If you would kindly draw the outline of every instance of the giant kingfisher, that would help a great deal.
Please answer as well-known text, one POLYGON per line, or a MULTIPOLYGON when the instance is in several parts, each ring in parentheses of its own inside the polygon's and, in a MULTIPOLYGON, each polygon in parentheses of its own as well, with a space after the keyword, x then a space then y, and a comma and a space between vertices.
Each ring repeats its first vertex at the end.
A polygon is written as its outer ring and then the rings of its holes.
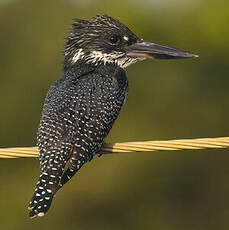
POLYGON ((74 176, 74 175, 84 164, 92 159, 95 154, 99 153, 106 137, 113 125, 127 96, 128 88, 128 81, 125 73, 124 68, 138 61, 144 60, 148 58, 169 59, 197 57, 197 55, 191 54, 185 51, 154 43, 149 42, 139 38, 123 24, 117 20, 107 15, 93 17, 91 20, 75 20, 66 42, 64 52, 63 75, 50 88, 46 97, 38 130, 38 146, 40 153, 39 157, 40 163, 40 176, 37 183, 34 194, 28 208, 30 217, 43 216, 49 209, 53 198, 57 191, 74 176))

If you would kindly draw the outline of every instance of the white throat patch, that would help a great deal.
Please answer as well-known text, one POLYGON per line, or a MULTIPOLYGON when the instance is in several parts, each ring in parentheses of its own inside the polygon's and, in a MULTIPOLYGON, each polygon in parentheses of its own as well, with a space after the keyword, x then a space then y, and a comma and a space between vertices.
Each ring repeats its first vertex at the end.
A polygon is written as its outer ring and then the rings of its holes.
POLYGON ((124 68, 140 60, 142 60, 145 58, 136 58, 124 56, 126 55, 121 52, 115 52, 108 54, 109 53, 104 53, 100 51, 92 51, 90 54, 86 55, 84 53, 82 48, 78 49, 72 59, 72 62, 73 64, 77 62, 78 60, 83 59, 87 62, 85 63, 91 63, 95 65, 97 65, 103 63, 104 65, 108 64, 112 64, 112 63, 119 66, 119 67, 124 68))

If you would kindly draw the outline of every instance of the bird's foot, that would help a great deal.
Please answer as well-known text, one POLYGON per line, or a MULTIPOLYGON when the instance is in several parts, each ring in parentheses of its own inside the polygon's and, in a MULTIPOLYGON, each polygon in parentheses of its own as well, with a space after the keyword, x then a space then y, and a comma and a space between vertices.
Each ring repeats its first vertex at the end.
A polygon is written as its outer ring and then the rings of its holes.
POLYGON ((102 153, 99 153, 97 154, 99 158, 100 157, 104 154, 102 153))

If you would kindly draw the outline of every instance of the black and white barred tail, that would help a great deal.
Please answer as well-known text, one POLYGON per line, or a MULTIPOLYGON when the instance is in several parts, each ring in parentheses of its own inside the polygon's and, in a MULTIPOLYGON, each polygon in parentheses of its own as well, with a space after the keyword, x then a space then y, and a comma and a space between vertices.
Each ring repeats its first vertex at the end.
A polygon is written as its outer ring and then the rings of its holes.
POLYGON ((53 198, 58 189, 58 185, 59 184, 55 183, 55 179, 53 176, 53 180, 49 177, 51 176, 44 172, 40 175, 40 177, 37 183, 35 191, 28 208, 29 212, 29 217, 32 218, 38 216, 44 216, 44 215, 49 209, 51 205, 52 201, 53 198))

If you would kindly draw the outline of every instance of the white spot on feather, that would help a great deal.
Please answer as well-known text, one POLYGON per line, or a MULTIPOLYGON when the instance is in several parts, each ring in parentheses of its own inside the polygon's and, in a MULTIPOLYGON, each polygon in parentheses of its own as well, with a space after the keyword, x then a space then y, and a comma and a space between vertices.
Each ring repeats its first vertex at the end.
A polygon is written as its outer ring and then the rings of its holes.
POLYGON ((39 215, 37 216, 41 216, 40 217, 45 215, 43 214, 45 213, 41 212, 37 214, 39 215))
POLYGON ((72 59, 72 62, 75 63, 80 59, 83 57, 84 53, 82 48, 81 48, 77 50, 76 51, 76 52, 72 59))

